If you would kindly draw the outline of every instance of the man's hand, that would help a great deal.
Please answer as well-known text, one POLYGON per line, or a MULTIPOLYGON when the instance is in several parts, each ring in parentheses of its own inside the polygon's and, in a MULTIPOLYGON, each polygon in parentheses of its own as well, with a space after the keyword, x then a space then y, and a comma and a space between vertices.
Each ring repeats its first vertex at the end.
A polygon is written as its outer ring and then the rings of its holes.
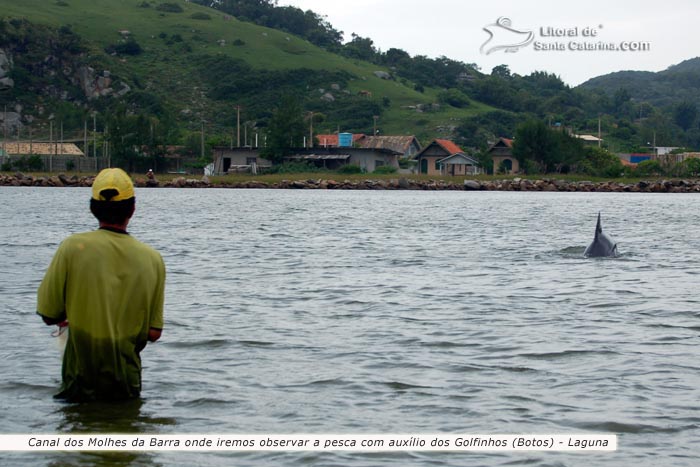
POLYGON ((161 337, 162 331, 161 329, 151 328, 149 330, 148 337, 148 341, 150 342, 154 342, 158 340, 161 337))

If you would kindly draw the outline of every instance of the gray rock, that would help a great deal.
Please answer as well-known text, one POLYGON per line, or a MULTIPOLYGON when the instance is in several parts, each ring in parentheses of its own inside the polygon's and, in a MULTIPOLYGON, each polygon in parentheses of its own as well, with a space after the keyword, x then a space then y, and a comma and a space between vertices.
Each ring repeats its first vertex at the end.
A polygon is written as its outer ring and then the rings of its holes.
POLYGON ((325 93, 320 99, 325 101, 327 102, 331 102, 335 101, 335 97, 330 93, 325 93))
POLYGON ((479 190, 481 189, 481 185, 479 182, 472 180, 465 180, 464 183, 464 189, 467 190, 479 190))
POLYGON ((14 88, 14 80, 8 77, 3 77, 5 78, 0 78, 0 89, 14 88))
POLYGON ((0 78, 4 78, 8 74, 12 67, 12 63, 6 52, 2 49, 0 49, 0 78))
POLYGON ((15 134, 17 130, 22 129, 23 125, 21 122, 21 114, 14 112, 4 112, 0 111, 0 126, 7 129, 8 133, 15 134))
POLYGON ((377 77, 381 79, 385 79, 387 80, 391 79, 391 75, 388 73, 384 71, 375 71, 374 74, 377 77))

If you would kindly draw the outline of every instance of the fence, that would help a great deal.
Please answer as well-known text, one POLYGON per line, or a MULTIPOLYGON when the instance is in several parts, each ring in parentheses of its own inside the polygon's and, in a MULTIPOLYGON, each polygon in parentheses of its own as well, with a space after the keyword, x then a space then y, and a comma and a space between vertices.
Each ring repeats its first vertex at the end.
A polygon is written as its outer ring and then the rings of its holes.
MULTIPOLYGON (((0 154, 0 170, 7 171, 21 171, 57 173, 66 172, 79 172, 96 173, 105 168, 109 167, 111 161, 106 157, 90 157, 71 155, 45 155, 9 156, 0 154)), ((189 158, 173 159, 169 158, 162 161, 158 167, 153 167, 151 160, 138 160, 133 162, 133 172, 138 173, 144 173, 152 167, 158 173, 202 174, 204 170, 198 165, 202 165, 197 158, 189 158)))

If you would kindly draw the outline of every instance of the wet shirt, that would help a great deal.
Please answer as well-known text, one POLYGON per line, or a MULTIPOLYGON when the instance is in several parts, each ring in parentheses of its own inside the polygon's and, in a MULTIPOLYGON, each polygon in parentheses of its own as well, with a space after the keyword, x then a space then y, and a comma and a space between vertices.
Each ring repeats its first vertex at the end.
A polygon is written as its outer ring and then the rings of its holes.
POLYGON ((146 346, 149 328, 163 329, 165 267, 161 257, 156 251, 127 234, 102 229, 68 237, 60 245, 39 288, 37 310, 40 315, 57 319, 65 316, 69 323, 69 335, 63 359, 61 392, 56 396, 72 400, 119 399, 138 397, 141 387, 141 368, 140 351, 146 346))

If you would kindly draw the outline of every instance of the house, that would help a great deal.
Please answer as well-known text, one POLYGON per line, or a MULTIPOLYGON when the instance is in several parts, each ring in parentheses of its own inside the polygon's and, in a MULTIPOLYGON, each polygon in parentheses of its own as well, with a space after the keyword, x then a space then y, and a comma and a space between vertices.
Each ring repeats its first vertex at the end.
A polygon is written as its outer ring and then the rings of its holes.
POLYGON ((213 173, 216 175, 226 174, 232 172, 245 172, 250 171, 255 172, 272 167, 272 162, 259 156, 259 148, 245 147, 240 147, 232 148, 224 146, 218 146, 213 148, 213 160, 214 164, 213 173))
POLYGON ((501 138, 489 148, 487 152, 491 157, 493 161, 494 173, 498 173, 501 171, 507 174, 519 173, 520 169, 518 160, 512 154, 513 139, 501 138))
MULTIPOLYGON (((306 161, 320 167, 335 170, 346 164, 358 165, 367 172, 372 172, 383 165, 399 168, 398 159, 400 153, 387 149, 373 149, 350 147, 317 147, 315 148, 301 148, 293 149, 287 160, 292 161, 306 161)), ((238 171, 255 171, 272 167, 272 162, 259 156, 260 148, 241 148, 215 147, 213 151, 214 155, 214 174, 218 175, 238 171)))
MULTIPOLYGON (((386 149, 400 153, 402 157, 412 157, 421 150, 421 145, 415 136, 370 136, 360 133, 356 134, 352 134, 352 146, 367 149, 386 149)), ((319 146, 324 148, 333 147, 339 147, 339 134, 319 134, 314 136, 319 146)))
POLYGON ((451 141, 442 139, 435 139, 418 153, 414 157, 418 164, 420 174, 435 175, 448 175, 455 176, 480 173, 480 169, 478 161, 474 158, 464 153, 461 148, 451 141))
POLYGON ((411 135, 403 136, 387 136, 366 136, 358 140, 357 145, 362 148, 371 149, 388 149, 400 153, 402 158, 403 157, 413 158, 417 153, 421 151, 421 146, 416 137, 411 135))

